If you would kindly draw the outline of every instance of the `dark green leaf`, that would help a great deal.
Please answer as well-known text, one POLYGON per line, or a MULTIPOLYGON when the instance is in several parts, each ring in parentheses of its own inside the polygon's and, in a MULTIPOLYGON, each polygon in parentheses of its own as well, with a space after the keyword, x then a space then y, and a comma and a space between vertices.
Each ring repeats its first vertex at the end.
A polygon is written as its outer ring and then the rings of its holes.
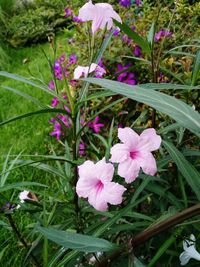
POLYGON ((105 90, 109 89, 112 91, 125 96, 129 98, 146 104, 169 116, 175 120, 181 125, 196 134, 200 136, 200 117, 199 113, 189 106, 183 102, 173 97, 157 91, 152 90, 148 90, 145 88, 134 86, 129 85, 114 81, 103 79, 87 78, 89 79, 83 79, 93 83, 102 86, 105 90))
POLYGON ((49 228, 39 227, 38 225, 37 229, 45 236, 52 241, 66 248, 84 252, 93 252, 110 251, 117 248, 117 246, 111 243, 106 240, 98 238, 91 236, 80 234, 68 232, 67 231, 57 230, 53 228, 49 228))

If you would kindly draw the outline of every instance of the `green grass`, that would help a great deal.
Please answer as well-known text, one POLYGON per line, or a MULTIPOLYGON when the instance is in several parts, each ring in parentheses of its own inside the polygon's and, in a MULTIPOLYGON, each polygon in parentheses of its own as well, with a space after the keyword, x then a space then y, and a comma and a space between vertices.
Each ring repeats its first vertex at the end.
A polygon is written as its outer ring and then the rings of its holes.
MULTIPOLYGON (((45 153, 48 149, 48 143, 53 139, 49 135, 49 129, 48 119, 52 116, 48 114, 49 115, 39 115, 31 117, 0 127, 0 154, 7 154, 11 146, 13 147, 13 153, 18 153, 22 151, 27 154, 28 153, 36 154, 39 153, 45 153)), ((7 49, 7 53, 10 59, 10 65, 8 71, 12 73, 19 74, 28 78, 32 76, 43 81, 46 85, 51 79, 51 72, 47 60, 42 52, 42 48, 47 55, 53 58, 53 53, 49 43, 40 45, 36 45, 16 50, 11 48, 7 49)), ((46 94, 38 89, 13 80, 5 78, 7 79, 0 79, 0 122, 18 115, 38 110, 39 108, 29 101, 17 95, 2 88, 2 86, 7 86, 27 93, 37 98, 42 102, 46 104, 50 104, 51 98, 46 94)), ((67 46, 67 36, 63 34, 58 36, 57 43, 60 46, 66 47, 67 54, 70 53, 70 46, 67 46)))
MULTIPOLYGON (((57 143, 57 141, 49 135, 51 128, 48 122, 52 115, 48 114, 42 114, 11 123, 0 127, 0 170, 7 154, 12 146, 11 154, 18 154, 23 151, 23 154, 33 155, 42 154, 50 154, 51 147, 51 143, 57 143)), ((42 49, 52 60, 53 56, 52 49, 48 43, 31 46, 19 49, 14 49, 9 47, 5 48, 11 62, 5 62, 7 67, 6 71, 24 76, 29 78, 32 76, 43 81, 46 85, 51 79, 51 72, 47 60, 43 54, 42 49)), ((35 97, 42 102, 50 105, 51 97, 38 89, 10 79, 0 77, 0 122, 19 115, 40 109, 31 102, 7 90, 1 87, 6 86, 22 91, 35 97)), ((27 252, 17 240, 13 232, 8 230, 0 225, 0 266, 10 267, 11 266, 22 266, 27 252), (17 249, 17 253, 13 252, 17 249), (3 251, 6 246, 7 248, 3 251)), ((37 169, 27 166, 11 172, 6 182, 7 184, 12 183, 26 181, 34 181, 48 185, 52 185, 47 189, 51 191, 56 182, 56 177, 37 169)), ((18 227, 22 230, 22 234, 26 237, 29 232, 33 220, 29 214, 17 210, 14 214, 18 227)), ((57 44, 61 51, 65 52, 69 55, 73 50, 67 43, 67 39, 71 37, 72 32, 68 32, 64 34, 60 34, 57 38, 57 44)), ((10 190, 1 196, 0 205, 4 205, 5 199, 7 198, 6 202, 10 201, 15 203, 18 199, 19 190, 10 190)), ((8 223, 5 217, 0 214, 0 222, 8 223)), ((44 188, 36 192, 38 196, 44 192, 44 188)), ((39 188, 25 188, 33 191, 39 188)))

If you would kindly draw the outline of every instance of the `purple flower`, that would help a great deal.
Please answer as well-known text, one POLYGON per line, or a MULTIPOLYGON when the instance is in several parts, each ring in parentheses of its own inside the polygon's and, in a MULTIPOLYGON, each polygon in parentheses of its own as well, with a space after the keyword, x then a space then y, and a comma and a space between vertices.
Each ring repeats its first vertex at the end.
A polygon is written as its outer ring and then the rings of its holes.
POLYGON ((54 72, 55 76, 58 80, 62 80, 62 68, 59 62, 57 61, 56 61, 53 67, 54 72))
POLYGON ((97 116, 94 121, 88 123, 88 127, 92 129, 94 129, 92 130, 96 133, 99 133, 102 127, 104 127, 104 124, 100 123, 98 123, 100 119, 100 118, 101 117, 97 116))
POLYGON ((51 105, 52 107, 56 107, 59 103, 58 99, 55 97, 52 99, 51 105))
POLYGON ((49 89, 54 90, 55 88, 55 82, 52 80, 51 80, 48 85, 49 89))
POLYGON ((134 48, 133 52, 136 57, 140 57, 142 55, 141 51, 141 47, 137 45, 134 47, 134 48))
POLYGON ((141 6, 142 4, 141 0, 135 0, 135 4, 138 6, 141 6))
POLYGON ((113 33, 113 36, 118 36, 120 32, 120 29, 118 28, 116 28, 113 33))
POLYGON ((58 60, 58 61, 60 64, 64 62, 66 58, 65 54, 62 54, 58 60))
POLYGON ((71 65, 76 64, 77 60, 77 58, 76 54, 71 54, 69 58, 69 65, 71 65))
POLYGON ((82 156, 85 154, 85 143, 82 141, 81 140, 79 147, 79 155, 82 156))
POLYGON ((98 65, 95 70, 95 77, 98 78, 102 78, 105 73, 106 75, 106 70, 98 65))
POLYGON ((71 16, 72 14, 72 10, 71 9, 66 7, 64 10, 65 14, 65 16, 63 17, 67 18, 71 16))
POLYGON ((55 123, 54 127, 54 131, 49 134, 52 136, 56 136, 56 139, 59 140, 60 140, 61 134, 61 125, 59 123, 55 123))
POLYGON ((117 69, 117 70, 116 74, 120 73, 117 78, 118 81, 124 83, 132 85, 135 85, 137 83, 135 79, 133 78, 135 78, 135 74, 128 71, 124 71, 131 67, 131 66, 132 65, 128 64, 124 66, 122 64, 118 64, 117 69))
POLYGON ((53 118, 49 120, 49 123, 52 124, 56 122, 56 120, 57 119, 53 118))
POLYGON ((165 29, 161 29, 159 32, 155 33, 155 41, 157 42, 163 37, 172 37, 172 32, 164 30, 165 29))
POLYGON ((79 23, 83 22, 79 17, 74 15, 73 17, 73 21, 77 23, 79 23))
POLYGON ((129 8, 131 4, 131 0, 120 0, 119 3, 120 5, 127 8, 128 6, 129 8))
POLYGON ((65 116, 58 114, 57 116, 64 124, 67 128, 70 128, 71 124, 70 126, 70 123, 65 116))

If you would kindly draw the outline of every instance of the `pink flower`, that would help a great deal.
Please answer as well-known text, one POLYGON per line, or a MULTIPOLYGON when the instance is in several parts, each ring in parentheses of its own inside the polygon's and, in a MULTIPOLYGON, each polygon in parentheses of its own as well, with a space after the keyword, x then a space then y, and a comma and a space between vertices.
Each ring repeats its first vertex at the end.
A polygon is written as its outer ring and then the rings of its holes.
POLYGON ((119 15, 115 12, 110 4, 104 3, 100 3, 93 5, 92 1, 91 0, 83 6, 79 11, 79 13, 78 18, 82 20, 83 22, 88 21, 92 21, 92 33, 95 34, 95 32, 99 29, 104 29, 107 25, 107 29, 110 30, 113 26, 113 19, 117 20, 118 22, 122 23, 122 21, 119 15))
POLYGON ((99 116, 97 116, 94 121, 88 123, 88 127, 92 128, 95 133, 99 133, 102 127, 104 127, 104 124, 100 123, 98 123, 100 119, 99 116))
POLYGON ((160 148, 161 142, 161 137, 155 133, 155 129, 151 128, 144 130, 140 136, 134 131, 130 128, 126 127, 127 128, 118 128, 118 136, 122 143, 114 145, 111 149, 111 157, 110 161, 113 162, 119 163, 118 170, 118 174, 125 179, 127 183, 130 183, 136 179, 139 174, 140 168, 147 174, 152 176, 157 172, 157 168, 156 161, 151 152, 160 148))
POLYGON ((102 76, 101 77, 107 72, 105 70, 96 64, 94 63, 90 64, 92 65, 86 67, 82 66, 78 66, 74 71, 74 79, 78 79, 83 76, 86 78, 87 77, 89 73, 91 73, 95 71, 95 72, 98 76, 98 77, 102 76))
POLYGON ((52 100, 51 105, 52 107, 56 107, 59 103, 59 101, 55 96, 52 100))
POLYGON ((126 189, 121 185, 117 183, 112 182, 112 178, 114 173, 114 166, 110 163, 106 163, 105 158, 95 164, 91 161, 87 161, 79 167, 79 179, 76 186, 76 191, 79 197, 88 198, 88 202, 97 210, 102 211, 106 211, 108 208, 108 203, 115 205, 121 204, 122 200, 122 195, 126 189))

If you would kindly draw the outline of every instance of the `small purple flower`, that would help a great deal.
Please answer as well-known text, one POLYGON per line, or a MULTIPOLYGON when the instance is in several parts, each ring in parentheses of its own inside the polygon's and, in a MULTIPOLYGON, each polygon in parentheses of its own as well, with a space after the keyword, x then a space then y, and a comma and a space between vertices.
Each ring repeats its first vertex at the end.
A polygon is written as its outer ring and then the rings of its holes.
POLYGON ((128 44, 129 46, 132 42, 132 39, 128 37, 129 36, 125 34, 125 35, 122 36, 122 40, 123 42, 128 44))
POLYGON ((66 117, 62 115, 58 114, 57 116, 64 124, 67 128, 70 128, 71 125, 70 124, 66 117))
POLYGON ((131 72, 128 71, 128 70, 131 66, 132 65, 128 64, 124 66, 122 64, 118 64, 117 66, 117 70, 116 74, 121 73, 117 76, 117 80, 120 82, 132 85, 135 85, 137 83, 135 79, 135 74, 131 72))
POLYGON ((65 54, 62 54, 58 60, 58 61, 60 64, 64 62, 66 58, 65 54))
POLYGON ((74 87, 75 86, 76 86, 78 82, 75 80, 70 80, 70 85, 74 87))
POLYGON ((52 136, 56 136, 56 139, 59 140, 60 140, 61 134, 61 125, 59 123, 55 123, 54 127, 54 131, 49 134, 52 136))
POLYGON ((79 17, 74 15, 73 17, 73 21, 77 23, 81 23, 82 21, 79 17))
POLYGON ((136 57, 140 57, 142 55, 141 48, 140 46, 136 45, 135 46, 133 52, 136 57))
POLYGON ((54 90, 55 88, 55 82, 52 80, 51 80, 48 85, 48 86, 50 90, 54 90))
POLYGON ((58 80, 62 80, 62 68, 59 62, 57 61, 56 61, 53 67, 54 72, 55 76, 58 80))
POLYGON ((50 124, 53 124, 57 121, 55 120, 57 119, 53 118, 48 121, 50 124))
POLYGON ((100 118, 101 117, 97 116, 94 121, 88 123, 88 127, 92 129, 94 129, 92 130, 96 133, 99 133, 102 127, 104 127, 104 124, 100 123, 98 123, 100 119, 100 118))
POLYGON ((65 14, 65 16, 63 17, 67 18, 71 16, 72 16, 72 10, 71 9, 66 7, 64 10, 65 14))
POLYGON ((95 77, 98 78, 102 78, 105 73, 106 75, 106 70, 98 65, 95 70, 95 77))
POLYGON ((127 8, 128 6, 129 8, 131 4, 131 0, 120 0, 119 3, 120 5, 127 8))
POLYGON ((69 113, 71 113, 71 111, 68 106, 64 105, 64 109, 69 113))
POLYGON ((156 42, 160 41, 162 37, 170 37, 168 38, 172 37, 172 32, 164 30, 165 29, 161 29, 159 32, 155 33, 155 40, 156 42))
POLYGON ((3 207, 2 205, 2 209, 1 207, 2 211, 13 211, 14 210, 16 206, 15 205, 10 203, 11 202, 7 202, 3 207))
POLYGON ((77 60, 77 58, 76 54, 71 54, 69 58, 69 65, 71 65, 76 64, 77 60))
POLYGON ((120 29, 118 27, 114 30, 113 35, 114 36, 118 36, 120 32, 120 29))
POLYGON ((141 6, 142 4, 141 0, 135 0, 135 4, 138 6, 141 6))
POLYGON ((58 99, 55 97, 52 99, 51 105, 52 107, 56 107, 59 103, 58 99))
POLYGON ((82 141, 81 140, 79 147, 79 155, 82 156, 85 154, 85 143, 82 141))

